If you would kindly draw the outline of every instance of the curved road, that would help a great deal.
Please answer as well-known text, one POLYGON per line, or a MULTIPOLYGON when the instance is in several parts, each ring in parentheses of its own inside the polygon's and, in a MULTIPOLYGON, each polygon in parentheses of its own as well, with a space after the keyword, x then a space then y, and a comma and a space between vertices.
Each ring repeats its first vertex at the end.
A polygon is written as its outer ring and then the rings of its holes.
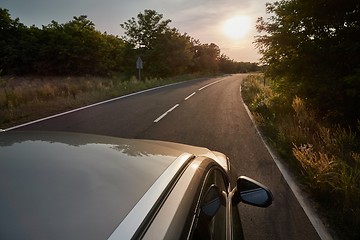
POLYGON ((261 182, 271 189, 275 198, 273 205, 266 209, 242 205, 240 207, 244 233, 246 239, 305 239, 309 240, 320 239, 287 183, 284 179, 263 143, 246 111, 241 99, 240 90, 240 85, 244 75, 235 75, 218 78, 195 80, 145 92, 67 114, 18 128, 15 130, 44 130, 82 132, 116 136, 119 137, 164 140, 206 147, 226 154, 234 166, 238 175, 245 175, 261 182))

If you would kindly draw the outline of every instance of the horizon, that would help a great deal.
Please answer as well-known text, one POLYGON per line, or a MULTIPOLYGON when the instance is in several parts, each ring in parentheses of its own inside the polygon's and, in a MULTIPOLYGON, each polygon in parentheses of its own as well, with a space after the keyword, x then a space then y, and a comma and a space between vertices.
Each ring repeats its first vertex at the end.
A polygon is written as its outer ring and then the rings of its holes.
POLYGON ((241 1, 229 0, 220 2, 214 1, 197 0, 193 1, 187 0, 175 0, 168 2, 165 0, 149 0, 151 1, 140 0, 129 2, 122 0, 106 0, 100 1, 90 0, 64 0, 60 2, 55 0, 32 0, 31 2, 26 0, 3 0, 2 7, 8 9, 12 19, 19 18, 20 22, 29 27, 33 25, 40 28, 49 24, 53 20, 61 24, 72 20, 74 16, 86 15, 95 25, 96 30, 120 37, 124 36, 124 30, 119 26, 146 9, 152 9, 163 15, 163 19, 171 19, 170 27, 174 27, 182 33, 186 33, 193 38, 199 40, 202 44, 210 43, 214 43, 219 46, 221 52, 233 60, 239 62, 258 62, 261 56, 258 52, 253 43, 257 34, 255 27, 256 20, 260 17, 266 17, 265 6, 266 0, 255 1, 247 0, 241 1))

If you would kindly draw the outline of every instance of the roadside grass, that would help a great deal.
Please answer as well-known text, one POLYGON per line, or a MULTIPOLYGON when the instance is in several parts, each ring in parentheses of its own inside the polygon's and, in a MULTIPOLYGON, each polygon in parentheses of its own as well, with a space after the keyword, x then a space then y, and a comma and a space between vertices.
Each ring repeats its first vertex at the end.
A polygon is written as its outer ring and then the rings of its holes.
POLYGON ((4 129, 16 125, 48 116, 116 97, 159 86, 201 77, 200 75, 184 75, 165 79, 159 78, 146 79, 143 81, 138 81, 136 77, 132 77, 128 80, 121 76, 115 78, 85 77, 10 77, 6 76, 0 77, 0 129, 4 129))
POLYGON ((320 211, 332 228, 341 239, 360 239, 360 139, 358 135, 360 131, 360 120, 355 130, 337 125, 332 125, 322 120, 317 114, 315 110, 308 107, 303 99, 296 97, 290 101, 272 91, 271 84, 264 85, 263 75, 251 75, 242 82, 242 97, 248 106, 267 141, 294 173, 305 190, 310 193, 317 204, 320 211))

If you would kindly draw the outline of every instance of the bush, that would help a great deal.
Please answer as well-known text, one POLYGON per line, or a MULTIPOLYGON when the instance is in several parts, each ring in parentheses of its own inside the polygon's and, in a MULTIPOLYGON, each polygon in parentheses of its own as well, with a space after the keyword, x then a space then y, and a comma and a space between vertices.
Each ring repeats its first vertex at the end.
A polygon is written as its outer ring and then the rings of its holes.
MULTIPOLYGON (((360 223, 360 143, 358 135, 350 127, 346 128, 325 122, 317 114, 316 110, 309 107, 303 99, 296 97, 291 101, 287 101, 272 91, 272 86, 264 86, 259 83, 263 76, 250 76, 242 82, 242 94, 246 102, 259 124, 260 128, 273 147, 288 161, 312 196, 324 207, 323 211, 345 239, 360 239, 360 231, 358 227, 360 223)), ((360 122, 358 122, 358 130, 360 130, 360 122)))

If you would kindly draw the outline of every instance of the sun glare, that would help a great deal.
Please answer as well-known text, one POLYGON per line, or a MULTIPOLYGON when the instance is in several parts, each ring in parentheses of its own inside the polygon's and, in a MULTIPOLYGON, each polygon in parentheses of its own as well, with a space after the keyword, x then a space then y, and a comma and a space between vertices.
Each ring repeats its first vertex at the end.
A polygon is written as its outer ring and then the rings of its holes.
POLYGON ((238 16, 234 17, 225 21, 223 28, 224 33, 229 37, 233 39, 240 39, 246 35, 249 31, 251 27, 251 23, 249 17, 241 16, 238 16))

